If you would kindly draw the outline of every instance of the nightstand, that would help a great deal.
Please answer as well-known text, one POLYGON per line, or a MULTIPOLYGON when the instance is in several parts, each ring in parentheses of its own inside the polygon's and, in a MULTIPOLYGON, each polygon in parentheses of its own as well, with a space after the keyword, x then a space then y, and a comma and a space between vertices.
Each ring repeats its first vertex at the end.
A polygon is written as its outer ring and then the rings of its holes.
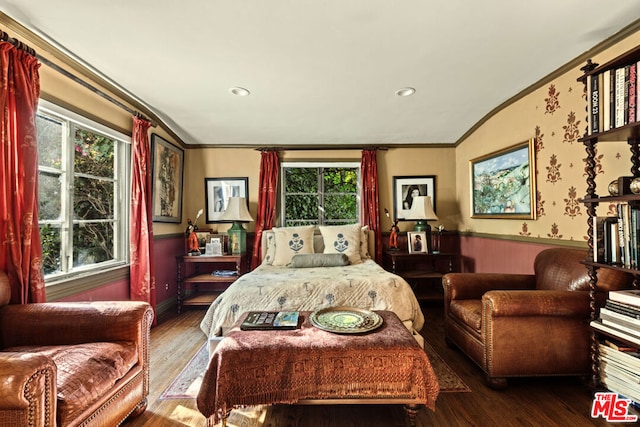
POLYGON ((411 285, 418 300, 423 301, 443 301, 442 277, 446 273, 454 271, 454 264, 455 254, 451 253, 410 253, 399 250, 395 251, 386 249, 383 253, 383 264, 384 268, 402 277, 411 285))
POLYGON ((183 306, 200 306, 207 307, 232 283, 246 271, 246 254, 238 255, 202 256, 176 256, 177 270, 177 291, 178 315, 183 306), (235 271, 235 275, 213 275, 214 271, 235 271))

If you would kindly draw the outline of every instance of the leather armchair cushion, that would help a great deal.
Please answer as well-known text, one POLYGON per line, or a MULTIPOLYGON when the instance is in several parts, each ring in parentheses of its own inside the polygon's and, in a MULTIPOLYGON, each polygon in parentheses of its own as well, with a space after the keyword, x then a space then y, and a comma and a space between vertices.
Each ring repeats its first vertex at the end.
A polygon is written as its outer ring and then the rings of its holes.
POLYGON ((51 346, 22 346, 3 349, 4 352, 36 353, 52 359, 57 368, 57 391, 58 421, 59 425, 66 425, 78 417, 80 413, 101 397, 108 393, 119 379, 123 378, 133 367, 138 361, 137 345, 132 342, 95 342, 86 344, 51 346))
POLYGON ((482 320, 482 301, 478 299, 476 300, 452 300, 449 309, 450 314, 460 322, 468 326, 480 337, 482 320))

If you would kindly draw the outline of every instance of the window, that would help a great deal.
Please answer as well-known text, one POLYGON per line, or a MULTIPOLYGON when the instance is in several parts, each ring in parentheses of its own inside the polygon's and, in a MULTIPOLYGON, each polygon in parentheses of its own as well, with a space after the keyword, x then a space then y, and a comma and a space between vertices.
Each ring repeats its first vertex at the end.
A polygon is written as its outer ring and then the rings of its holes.
POLYGON ((124 264, 128 261, 129 177, 130 161, 130 138, 83 117, 41 100, 36 119, 38 138, 39 172, 39 220, 43 251, 44 272, 47 284, 91 271, 98 271, 124 264))
POLYGON ((311 225, 332 225, 347 224, 359 222, 360 212, 360 163, 283 163, 282 168, 283 185, 282 196, 282 222, 284 226, 311 225))

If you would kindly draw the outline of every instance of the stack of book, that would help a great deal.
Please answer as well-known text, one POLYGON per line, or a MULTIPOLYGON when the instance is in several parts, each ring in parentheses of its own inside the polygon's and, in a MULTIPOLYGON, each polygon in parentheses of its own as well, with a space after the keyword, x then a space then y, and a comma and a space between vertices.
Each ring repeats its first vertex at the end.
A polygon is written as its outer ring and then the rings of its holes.
POLYGON ((611 291, 604 307, 600 309, 600 318, 590 323, 593 328, 604 332, 611 338, 602 340, 599 345, 600 380, 606 388, 636 402, 640 402, 640 290, 611 291))

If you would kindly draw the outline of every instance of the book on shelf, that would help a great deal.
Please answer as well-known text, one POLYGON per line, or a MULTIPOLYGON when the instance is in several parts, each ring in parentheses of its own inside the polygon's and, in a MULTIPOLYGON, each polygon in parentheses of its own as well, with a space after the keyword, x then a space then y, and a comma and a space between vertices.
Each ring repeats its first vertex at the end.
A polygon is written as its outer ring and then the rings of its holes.
POLYGON ((600 114, 601 116, 600 107, 601 102, 600 95, 600 73, 592 76, 591 77, 591 133, 596 133, 602 131, 601 125, 600 114))
POLYGON ((295 311, 252 311, 247 314, 245 319, 240 326, 241 330, 289 330, 298 328, 299 316, 299 312, 295 311))
POLYGON ((640 330, 637 326, 624 323, 621 320, 617 319, 610 320, 601 316, 600 320, 604 326, 608 326, 622 332, 632 335, 640 340, 640 330))
POLYGON ((603 216, 592 216, 593 240, 593 261, 600 263, 607 263, 605 241, 605 228, 607 221, 609 217, 603 216))
POLYGON ((618 338, 633 344, 640 346, 640 337, 626 332, 602 323, 600 320, 594 320, 590 322, 590 326, 595 329, 604 333, 618 338))
POLYGON ((640 307, 607 299, 604 307, 614 312, 626 315, 626 316, 631 317, 636 319, 640 319, 640 307))
POLYGON ((601 360, 603 358, 621 363, 625 365, 634 370, 640 373, 640 355, 637 351, 633 352, 630 352, 618 350, 608 345, 602 344, 604 343, 599 343, 598 346, 601 360))
POLYGON ((640 289, 627 289, 629 290, 609 291, 609 298, 611 301, 618 302, 630 305, 637 308, 640 308, 640 289))
POLYGON ((608 320, 612 322, 618 322, 622 325, 632 328, 636 328, 640 334, 640 319, 631 316, 611 310, 605 307, 600 309, 600 319, 604 320, 608 320))
POLYGON ((601 89, 602 107, 601 115, 603 124, 601 128, 605 131, 611 129, 611 105, 612 105, 611 101, 612 95, 614 92, 611 86, 611 70, 606 70, 603 74, 603 80, 602 78, 603 85, 601 89))
POLYGON ((628 93, 628 112, 627 123, 632 123, 636 121, 637 95, 636 84, 637 86, 637 72, 635 63, 629 65, 628 93))
POLYGON ((640 373, 631 369, 629 369, 622 363, 611 360, 605 358, 600 360, 600 369, 605 371, 608 374, 624 382, 635 385, 636 387, 640 387, 640 373))

